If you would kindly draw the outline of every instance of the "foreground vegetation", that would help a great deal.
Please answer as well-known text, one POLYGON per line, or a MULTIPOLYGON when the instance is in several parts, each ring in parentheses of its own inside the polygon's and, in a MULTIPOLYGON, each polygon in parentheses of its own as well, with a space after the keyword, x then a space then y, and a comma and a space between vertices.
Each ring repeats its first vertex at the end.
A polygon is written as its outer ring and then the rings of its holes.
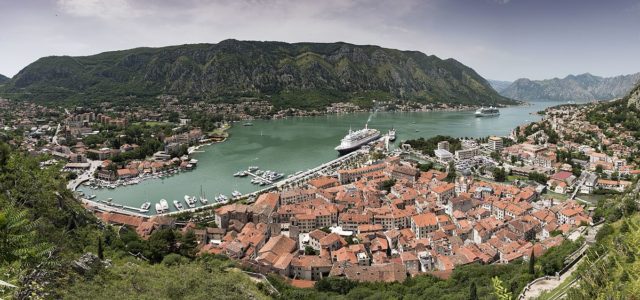
POLYGON ((62 291, 63 298, 86 299, 269 299, 268 295, 264 292, 245 275, 233 267, 234 263, 225 258, 208 255, 192 262, 178 263, 174 265, 160 264, 151 265, 137 261, 123 261, 112 268, 108 268, 92 278, 81 279, 62 291))
POLYGON ((182 234, 172 230, 159 230, 147 240, 142 240, 131 230, 103 225, 74 199, 57 167, 40 168, 39 161, 47 158, 36 158, 13 151, 8 145, 0 142, 0 224, 0 280, 17 287, 10 288, 0 284, 0 298, 33 298, 112 299, 117 296, 121 299, 181 298, 204 299, 214 297, 220 299, 263 299, 269 296, 246 276, 233 268, 234 263, 223 257, 206 256, 195 260, 195 238, 192 233, 182 234), (98 258, 81 267, 81 257, 98 258), (138 259, 133 256, 149 259, 138 259))
POLYGON ((637 212, 638 195, 632 192, 599 203, 599 207, 607 207, 599 212, 606 223, 598 233, 596 243, 589 252, 583 264, 579 268, 575 274, 578 281, 567 293, 567 299, 640 299, 640 261, 637 257, 640 253, 640 216, 637 212))

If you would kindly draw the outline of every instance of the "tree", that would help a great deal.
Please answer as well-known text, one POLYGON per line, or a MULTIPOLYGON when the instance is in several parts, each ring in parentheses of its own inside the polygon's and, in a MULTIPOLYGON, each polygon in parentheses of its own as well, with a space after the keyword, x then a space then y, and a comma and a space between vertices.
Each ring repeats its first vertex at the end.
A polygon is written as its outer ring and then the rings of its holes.
POLYGON ((501 161, 501 154, 499 152, 495 151, 494 151, 490 153, 490 157, 497 162, 501 161))
POLYGON ((103 242, 101 237, 99 237, 97 238, 98 242, 97 249, 99 259, 103 260, 104 259, 104 255, 103 242))
POLYGON ((582 173, 582 169, 580 165, 578 164, 576 164, 572 166, 572 174, 577 177, 580 177, 582 173))
POLYGON ((597 174, 601 174, 603 173, 603 169, 602 165, 598 164, 595 169, 595 171, 597 174))
POLYGON ((390 192, 391 188, 395 185, 396 181, 395 179, 389 179, 391 180, 386 180, 381 183, 380 190, 384 190, 388 192, 390 192))
POLYGON ((493 277, 492 280, 492 284, 494 291, 493 295, 494 294, 498 300, 511 300, 512 298, 512 294, 508 290, 508 289, 503 286, 503 282, 497 277, 493 277))
POLYGON ((503 168, 496 167, 493 172, 494 180, 498 182, 504 182, 506 179, 506 173, 503 168))
POLYGON ((168 117, 168 121, 174 123, 179 123, 180 119, 179 113, 177 112, 171 112, 168 117))
POLYGON ((161 262, 166 255, 175 251, 176 237, 175 232, 171 229, 161 229, 153 232, 150 237, 148 243, 149 249, 149 253, 148 257, 151 261, 156 262, 161 262))
POLYGON ((429 161, 423 164, 418 164, 418 169, 423 172, 426 172, 432 169, 433 167, 433 162, 429 161))
POLYGON ((536 235, 535 231, 531 230, 525 233, 525 240, 530 241, 534 241, 536 236, 536 235))
POLYGON ((316 251, 313 247, 306 245, 304 251, 305 255, 316 255, 316 251))
POLYGON ((196 249, 198 245, 198 244, 196 240, 196 236, 193 230, 188 230, 183 236, 182 234, 180 241, 181 241, 180 248, 180 254, 186 257, 191 258, 195 258, 196 253, 196 249))
POLYGON ((445 179, 445 181, 449 182, 450 183, 454 182, 456 178, 456 170, 453 161, 449 162, 447 170, 447 175, 445 179))
POLYGON ((546 175, 542 173, 532 172, 528 174, 528 178, 541 184, 545 184, 549 179, 547 175, 546 175))
POLYGON ((11 151, 9 145, 3 142, 0 142, 0 171, 3 169, 6 163, 9 158, 11 151))
POLYGON ((119 138, 115 138, 115 139, 111 141, 112 148, 117 149, 119 149, 121 146, 121 142, 119 138))
POLYGON ((535 255, 533 250, 532 248, 531 253, 529 260, 529 274, 534 275, 535 275, 535 255))
POLYGON ((619 173, 616 171, 612 173, 610 177, 611 180, 618 180, 619 178, 619 173))
POLYGON ((36 228, 40 222, 38 221, 31 221, 28 216, 29 212, 25 210, 16 209, 12 204, 0 204, 2 211, 0 211, 0 265, 7 264, 17 261, 24 265, 32 265, 44 258, 46 254, 50 252, 52 248, 49 244, 37 242, 37 235, 36 228))
POLYGON ((478 300, 477 289, 475 281, 472 281, 470 287, 470 294, 469 299, 472 300, 478 300))
POLYGON ((189 263, 189 260, 187 258, 175 253, 170 253, 163 258, 162 263, 163 265, 168 266, 172 266, 189 263))

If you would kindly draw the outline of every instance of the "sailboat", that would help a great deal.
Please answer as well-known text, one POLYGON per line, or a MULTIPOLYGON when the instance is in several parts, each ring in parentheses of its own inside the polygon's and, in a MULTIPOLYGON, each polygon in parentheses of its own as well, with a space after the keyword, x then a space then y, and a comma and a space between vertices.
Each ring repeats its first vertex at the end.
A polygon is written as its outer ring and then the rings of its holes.
POLYGON ((204 205, 208 203, 208 200, 205 195, 202 188, 202 185, 201 185, 200 189, 201 187, 201 189, 199 198, 200 202, 204 205))

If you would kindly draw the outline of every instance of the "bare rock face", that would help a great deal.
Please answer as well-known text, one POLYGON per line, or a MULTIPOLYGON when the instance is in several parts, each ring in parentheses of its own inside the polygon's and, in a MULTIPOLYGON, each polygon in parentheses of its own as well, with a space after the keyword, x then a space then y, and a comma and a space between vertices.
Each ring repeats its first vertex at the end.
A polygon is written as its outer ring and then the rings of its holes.
POLYGON ((637 109, 640 109, 640 85, 639 85, 629 94, 628 99, 628 106, 633 106, 637 109))

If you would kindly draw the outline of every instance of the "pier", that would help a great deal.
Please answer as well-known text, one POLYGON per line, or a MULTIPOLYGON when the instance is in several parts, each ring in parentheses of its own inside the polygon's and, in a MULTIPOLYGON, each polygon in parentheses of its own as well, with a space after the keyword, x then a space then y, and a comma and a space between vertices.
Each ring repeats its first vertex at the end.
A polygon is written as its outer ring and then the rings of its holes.
POLYGON ((81 196, 80 200, 84 203, 91 206, 96 208, 101 211, 110 212, 129 215, 147 218, 151 217, 150 215, 146 215, 140 212, 140 208, 130 207, 131 206, 118 205, 119 207, 114 206, 87 199, 81 196))
POLYGON ((269 185, 272 185, 274 182, 265 178, 262 176, 256 174, 248 170, 247 170, 243 172, 255 178, 259 178, 261 180, 265 182, 269 185))
POLYGON ((213 202, 197 207, 157 214, 152 212, 148 215, 143 213, 139 207, 134 207, 117 204, 111 205, 97 201, 87 199, 84 197, 80 197, 81 201, 103 211, 112 212, 148 218, 155 215, 160 216, 174 216, 183 213, 190 213, 202 211, 214 208, 223 205, 239 201, 257 198, 260 194, 272 191, 279 191, 286 187, 295 185, 315 177, 331 168, 337 168, 341 164, 355 158, 360 155, 365 154, 366 150, 360 149, 322 164, 314 168, 302 172, 280 181, 274 183, 252 172, 245 171, 250 175, 262 179, 271 183, 266 187, 251 193, 245 194, 238 198, 233 198, 227 201, 213 202))
POLYGON ((163 216, 172 216, 186 212, 196 212, 214 208, 217 206, 223 205, 239 201, 258 197, 260 194, 272 191, 277 191, 288 185, 293 185, 306 180, 313 178, 319 173, 331 167, 335 167, 344 162, 352 159, 367 152, 364 150, 358 150, 342 156, 311 169, 302 172, 289 178, 287 178, 272 185, 251 193, 245 194, 239 198, 221 202, 215 202, 195 208, 190 208, 179 211, 175 211, 159 214, 163 216))

